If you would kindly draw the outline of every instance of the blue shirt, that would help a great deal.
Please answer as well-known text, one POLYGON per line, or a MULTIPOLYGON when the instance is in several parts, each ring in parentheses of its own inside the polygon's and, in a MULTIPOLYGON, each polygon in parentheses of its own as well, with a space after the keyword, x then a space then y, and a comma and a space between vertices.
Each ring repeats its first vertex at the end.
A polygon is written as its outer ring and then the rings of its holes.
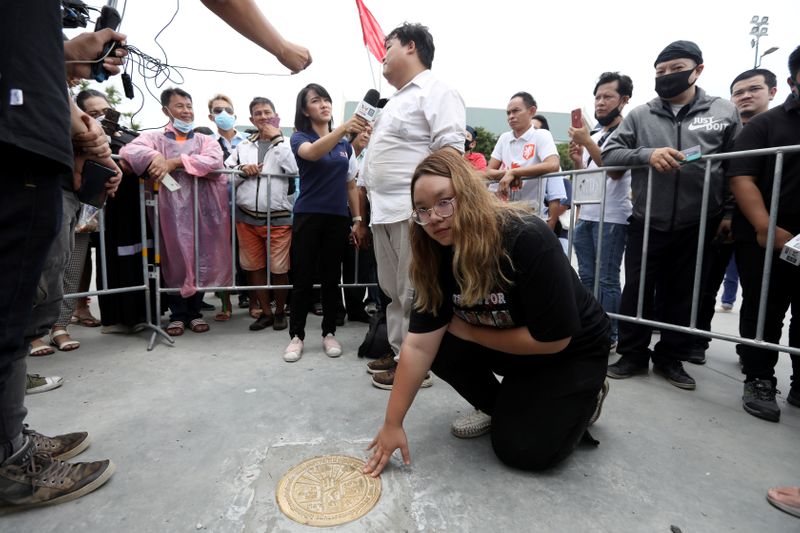
POLYGON ((350 156, 352 152, 352 148, 346 140, 342 139, 332 150, 317 161, 308 161, 298 155, 298 151, 301 145, 307 142, 313 143, 320 138, 316 133, 297 132, 292 135, 290 143, 298 165, 301 192, 294 206, 294 213, 310 213, 348 216, 347 191, 347 182, 350 156))

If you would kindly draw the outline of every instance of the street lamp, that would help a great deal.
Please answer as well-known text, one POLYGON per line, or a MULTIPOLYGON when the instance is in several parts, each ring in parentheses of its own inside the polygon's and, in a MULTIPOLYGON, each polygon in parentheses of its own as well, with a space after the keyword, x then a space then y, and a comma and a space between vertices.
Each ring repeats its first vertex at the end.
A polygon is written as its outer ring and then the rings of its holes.
POLYGON ((777 47, 771 48, 761 55, 759 57, 759 42, 761 37, 766 37, 768 34, 768 25, 769 17, 765 16, 760 18, 756 15, 751 18, 750 24, 753 25, 749 34, 754 37, 751 40, 751 48, 755 48, 754 68, 758 68, 761 62, 761 58, 777 50, 777 47))

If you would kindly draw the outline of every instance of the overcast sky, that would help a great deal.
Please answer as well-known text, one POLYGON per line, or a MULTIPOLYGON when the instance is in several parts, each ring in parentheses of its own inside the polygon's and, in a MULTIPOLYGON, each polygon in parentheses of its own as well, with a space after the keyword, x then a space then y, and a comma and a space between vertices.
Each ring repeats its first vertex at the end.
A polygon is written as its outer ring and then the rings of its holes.
MULTIPOLYGON (((523 89, 533 94, 543 112, 566 112, 576 107, 593 110, 592 88, 601 71, 618 70, 631 76, 635 84, 632 104, 638 105, 654 97, 652 62, 663 47, 675 39, 694 40, 701 48, 706 66, 698 84, 711 94, 729 97, 729 83, 739 72, 753 67, 754 51, 750 45, 751 16, 769 16, 769 35, 761 39, 760 51, 777 46, 780 50, 763 58, 762 67, 777 73, 780 88, 773 105, 787 97, 788 53, 800 44, 800 2, 793 0, 732 1, 724 2, 673 0, 666 2, 616 0, 600 2, 534 2, 518 0, 462 1, 404 0, 400 1, 364 0, 386 33, 404 21, 420 22, 431 28, 436 48, 432 71, 460 92, 467 106, 504 108, 511 94, 523 89)), ((213 126, 207 119, 206 101, 215 93, 224 92, 233 98, 240 124, 248 124, 247 105, 253 96, 266 96, 274 101, 285 127, 293 122, 295 96, 304 85, 314 82, 325 86, 333 97, 336 122, 341 120, 344 100, 358 100, 374 85, 370 65, 379 79, 381 67, 364 49, 355 0, 328 0, 288 1, 257 0, 258 4, 284 36, 309 48, 314 62, 305 72, 292 76, 244 76, 183 71, 183 88, 193 95, 197 125, 213 126)), ((274 58, 227 27, 197 0, 181 0, 178 14, 159 39, 173 65, 285 75, 285 70, 274 58)), ((163 58, 153 39, 175 11, 177 0, 133 0, 128 3, 121 30, 132 45, 153 56, 163 58)), ((145 92, 143 111, 136 118, 144 128, 164 123, 158 102, 145 92)), ((119 106, 124 111, 136 110, 143 102, 138 90, 136 98, 119 106)), ((381 96, 390 96, 395 89, 380 79, 381 96)), ((135 72, 133 82, 143 88, 144 79, 135 72)), ((150 82, 150 90, 157 96, 161 91, 150 82)), ((88 0, 89 5, 103 5, 99 0, 88 0)), ((126 0, 119 0, 120 11, 126 0)))

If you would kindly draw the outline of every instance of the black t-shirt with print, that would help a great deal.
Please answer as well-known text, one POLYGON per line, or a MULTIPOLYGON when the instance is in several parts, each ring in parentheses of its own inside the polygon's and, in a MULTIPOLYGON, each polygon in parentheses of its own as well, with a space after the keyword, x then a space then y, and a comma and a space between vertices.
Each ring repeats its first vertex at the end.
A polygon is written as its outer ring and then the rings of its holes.
POLYGON ((440 281, 445 301, 435 315, 411 310, 409 333, 424 333, 436 330, 448 324, 454 314, 472 325, 499 328, 527 327, 535 340, 549 342, 572 337, 570 344, 556 356, 580 357, 588 346, 607 341, 609 321, 598 302, 584 287, 568 261, 558 240, 548 226, 537 217, 529 217, 522 223, 513 223, 504 229, 503 245, 512 262, 504 261, 503 272, 513 284, 507 288, 497 287, 476 306, 466 307, 460 304, 461 293, 452 273, 452 248, 447 248, 440 267, 440 281))

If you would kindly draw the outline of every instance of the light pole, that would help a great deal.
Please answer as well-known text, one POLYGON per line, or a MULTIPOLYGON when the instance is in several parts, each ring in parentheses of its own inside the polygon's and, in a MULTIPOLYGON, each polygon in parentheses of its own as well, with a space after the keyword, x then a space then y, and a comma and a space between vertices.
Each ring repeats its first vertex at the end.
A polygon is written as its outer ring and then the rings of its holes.
POLYGON ((765 16, 760 18, 756 15, 751 18, 750 24, 752 25, 750 35, 754 37, 751 40, 751 48, 755 48, 754 68, 758 68, 760 66, 761 60, 764 56, 774 52, 779 48, 775 47, 772 47, 759 56, 759 42, 761 37, 766 37, 768 34, 768 25, 769 17, 765 16))

